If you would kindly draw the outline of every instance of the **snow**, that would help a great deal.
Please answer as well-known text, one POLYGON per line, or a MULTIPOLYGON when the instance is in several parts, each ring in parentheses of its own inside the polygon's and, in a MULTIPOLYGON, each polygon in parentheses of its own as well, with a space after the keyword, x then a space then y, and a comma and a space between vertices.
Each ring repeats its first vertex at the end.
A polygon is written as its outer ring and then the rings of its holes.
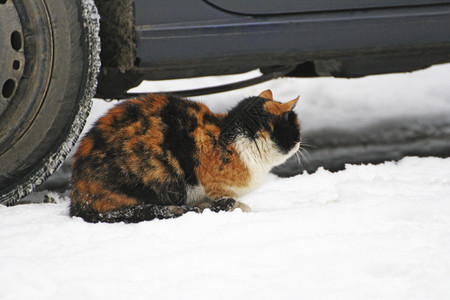
MULTIPOLYGON (((252 208, 250 214, 239 211, 216 214, 208 211, 202 214, 189 213, 177 219, 152 221, 135 224, 92 224, 68 216, 69 193, 50 188, 30 195, 27 200, 40 203, 7 207, 0 206, 0 299, 288 299, 450 299, 450 158, 407 157, 397 162, 388 162, 377 165, 347 165, 345 170, 333 173, 321 168, 315 173, 286 178, 268 175, 263 186, 240 200, 252 208)), ((267 88, 272 88, 275 98, 286 101, 301 95, 302 102, 296 108, 301 116, 305 132, 319 132, 334 128, 353 130, 386 124, 387 120, 420 120, 420 124, 437 120, 448 122, 450 118, 450 95, 448 88, 450 64, 412 73, 375 76, 353 80, 324 78, 314 79, 282 79, 237 91, 211 96, 194 98, 206 103, 216 111, 223 111, 245 96, 257 94, 267 88)), ((147 83, 136 89, 153 91, 185 88, 222 81, 217 78, 201 78, 199 84, 184 81, 147 83)), ((90 124, 112 104, 94 100, 94 110, 89 119, 90 124)), ((70 174, 69 163, 51 179, 55 182, 67 181, 70 174)))
POLYGON ((0 299, 206 299, 447 299, 450 295, 450 217, 450 159, 430 158, 406 158, 398 163, 386 163, 381 165, 350 166, 344 171, 333 173, 322 169, 313 174, 283 179, 270 175, 265 185, 241 200, 252 207, 252 212, 188 214, 178 219, 146 222, 138 224, 89 224, 78 218, 69 218, 67 212, 68 198, 59 197, 59 204, 32 204, 0 209, 0 299))

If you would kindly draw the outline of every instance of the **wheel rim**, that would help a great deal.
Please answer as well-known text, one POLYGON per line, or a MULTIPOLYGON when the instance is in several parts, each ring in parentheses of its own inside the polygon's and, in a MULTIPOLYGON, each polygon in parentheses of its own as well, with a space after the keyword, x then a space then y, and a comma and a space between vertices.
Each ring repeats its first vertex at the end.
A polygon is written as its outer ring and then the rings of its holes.
POLYGON ((21 23, 19 17, 12 0, 0 0, 0 28, 3 28, 0 31, 0 52, 3 57, 0 64, 0 68, 3 72, 0 72, 0 86, 1 90, 0 97, 0 116, 4 111, 14 96, 23 73, 25 60, 23 49, 23 35, 21 23))

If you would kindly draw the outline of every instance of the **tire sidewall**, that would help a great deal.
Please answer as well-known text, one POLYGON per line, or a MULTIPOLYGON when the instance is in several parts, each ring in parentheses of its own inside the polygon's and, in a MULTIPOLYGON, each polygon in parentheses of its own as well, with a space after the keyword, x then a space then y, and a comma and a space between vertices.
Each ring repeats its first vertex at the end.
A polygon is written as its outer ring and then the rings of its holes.
MULTIPOLYGON (((53 36, 53 57, 51 74, 44 101, 42 102, 39 112, 26 132, 11 148, 0 157, 0 165, 7 166, 8 176, 17 178, 15 186, 0 187, 0 195, 4 195, 13 190, 30 183, 31 178, 47 163, 46 169, 42 177, 46 177, 59 167, 60 161, 52 162, 50 158, 57 152, 65 140, 80 109, 80 102, 83 98, 88 81, 89 61, 89 50, 86 37, 87 32, 83 24, 80 0, 39 0, 44 2, 47 9, 53 36)), ((32 183, 38 185, 45 179, 40 177, 38 182, 32 183)), ((21 196, 31 191, 25 190, 21 196)), ((37 0, 22 0, 23 2, 37 0)))

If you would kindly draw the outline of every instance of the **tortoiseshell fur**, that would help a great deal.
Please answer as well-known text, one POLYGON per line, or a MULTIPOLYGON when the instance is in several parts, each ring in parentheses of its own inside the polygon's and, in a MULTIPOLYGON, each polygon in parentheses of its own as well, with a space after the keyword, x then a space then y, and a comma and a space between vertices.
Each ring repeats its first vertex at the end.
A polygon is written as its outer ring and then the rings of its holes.
POLYGON ((300 139, 300 123, 292 109, 298 99, 285 103, 274 102, 270 91, 265 91, 260 96, 244 99, 227 114, 217 114, 210 111, 205 105, 172 95, 151 94, 119 104, 98 120, 96 124, 83 138, 75 155, 73 166, 73 185, 70 216, 79 216, 89 222, 134 222, 177 217, 189 211, 200 212, 206 208, 216 211, 229 211, 239 207, 246 212, 250 208, 234 199, 254 189, 260 183, 271 168, 283 162, 298 150, 300 139))

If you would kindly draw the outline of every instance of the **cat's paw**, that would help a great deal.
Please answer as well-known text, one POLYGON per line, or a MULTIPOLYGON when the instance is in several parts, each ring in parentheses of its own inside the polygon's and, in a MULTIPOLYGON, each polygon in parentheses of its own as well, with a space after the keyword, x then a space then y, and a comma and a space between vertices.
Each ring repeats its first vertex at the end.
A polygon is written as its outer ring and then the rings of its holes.
POLYGON ((210 203, 210 207, 211 211, 215 212, 224 211, 232 211, 238 208, 242 210, 244 212, 249 212, 251 211, 250 207, 234 199, 230 198, 224 198, 217 200, 210 203))
POLYGON ((231 211, 234 209, 237 202, 237 201, 231 198, 221 198, 223 199, 216 200, 210 203, 210 207, 211 211, 215 212, 224 211, 231 211))
POLYGON ((166 213, 167 215, 180 216, 188 212, 202 213, 202 210, 196 207, 187 206, 181 205, 183 206, 178 206, 172 205, 174 206, 166 206, 164 207, 167 212, 166 213))
POLYGON ((244 212, 251 212, 251 208, 247 205, 241 202, 237 201, 236 200, 235 207, 234 206, 233 210, 238 208, 242 210, 244 212))

